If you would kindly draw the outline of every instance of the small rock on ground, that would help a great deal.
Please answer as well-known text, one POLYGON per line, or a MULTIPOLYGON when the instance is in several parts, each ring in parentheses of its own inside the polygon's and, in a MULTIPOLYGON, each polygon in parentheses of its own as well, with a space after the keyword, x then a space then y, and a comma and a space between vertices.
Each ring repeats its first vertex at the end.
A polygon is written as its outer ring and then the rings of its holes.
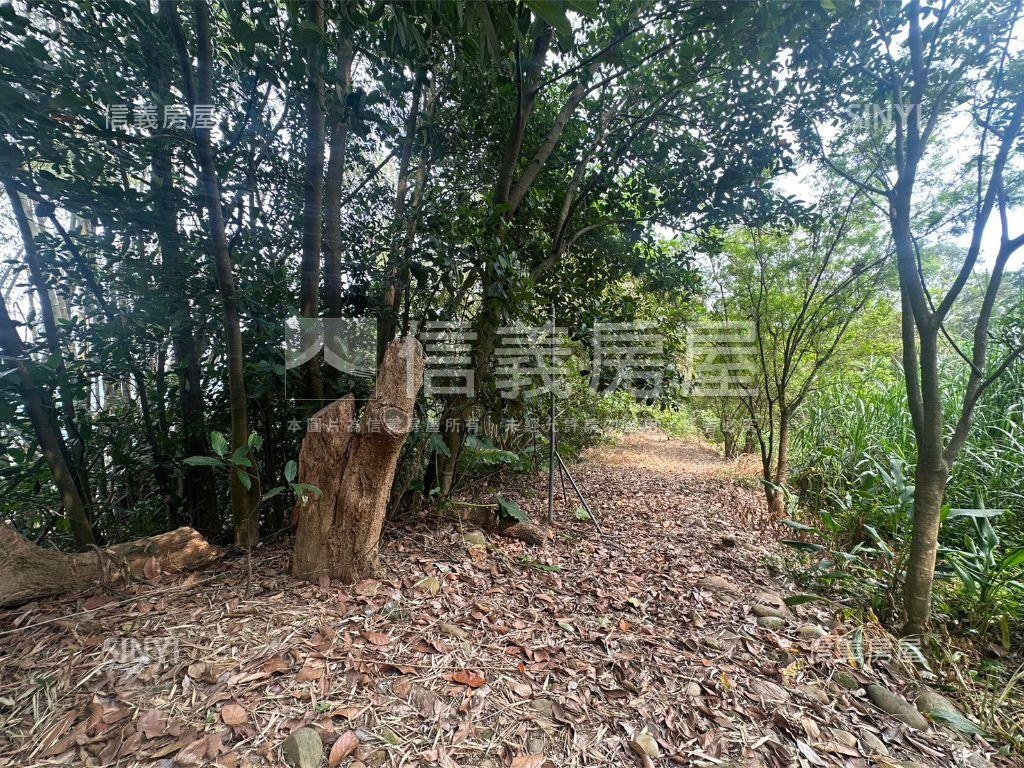
POLYGON ((861 686, 860 681, 851 673, 840 670, 835 673, 832 678, 833 681, 843 688, 850 691, 857 691, 861 686))
POLYGON ((820 704, 824 704, 828 703, 830 699, 826 691, 816 685, 802 684, 796 687, 797 692, 806 698, 820 704))
POLYGON ((701 588, 714 592, 727 592, 731 593, 737 591, 735 585, 727 579, 721 576, 715 575, 703 578, 700 583, 701 588))
POLYGON ((755 616, 762 618, 767 617, 774 617, 783 620, 787 618, 788 613, 773 606, 760 603, 756 603, 750 607, 755 616))
POLYGON ((773 631, 777 631, 783 628, 785 622, 781 617, 768 615, 770 616, 762 616, 757 619, 757 626, 773 631))
POLYGON ((878 684, 869 684, 867 688, 868 697, 877 708, 889 714, 913 728, 919 730, 927 730, 929 726, 928 720, 912 705, 902 696, 889 690, 878 684))
POLYGON ((283 744, 282 749, 286 762, 294 768, 318 768, 324 763, 324 748, 322 740, 316 731, 310 728, 300 728, 289 735, 283 744))
POLYGON ((825 629, 815 624, 804 624, 797 628, 797 631, 800 637, 810 640, 818 639, 826 636, 828 633, 825 629))

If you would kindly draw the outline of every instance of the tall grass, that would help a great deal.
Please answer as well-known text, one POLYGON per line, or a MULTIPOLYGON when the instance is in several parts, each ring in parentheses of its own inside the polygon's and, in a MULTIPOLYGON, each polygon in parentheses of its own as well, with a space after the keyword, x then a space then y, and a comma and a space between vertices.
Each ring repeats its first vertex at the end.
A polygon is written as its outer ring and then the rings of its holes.
MULTIPOLYGON (((794 479, 806 506, 829 506, 837 495, 841 497, 855 490, 864 471, 874 465, 890 466, 894 458, 912 468, 916 453, 902 375, 897 365, 884 361, 873 361, 859 370, 851 371, 825 385, 814 397, 794 432, 792 448, 794 479)), ((1010 513, 1005 519, 1024 520, 1024 366, 1016 365, 991 387, 976 408, 972 432, 951 476, 945 500, 953 508, 974 508, 980 495, 986 507, 1005 509, 1010 513)), ((964 363, 951 359, 944 364, 942 372, 947 429, 952 432, 954 416, 958 413, 965 380, 964 363)))
MULTIPOLYGON (((1016 750, 1024 749, 1024 669, 1019 656, 1005 653, 1024 644, 1024 363, 1017 363, 992 385, 977 406, 969 438, 952 471, 945 498, 946 516, 941 536, 933 610, 939 619, 933 627, 938 636, 930 646, 933 671, 948 685, 961 691, 985 729, 1016 750)), ((891 361, 874 361, 860 369, 841 372, 816 393, 792 435, 793 480, 806 521, 813 522, 817 532, 794 544, 814 553, 792 575, 809 591, 828 591, 855 614, 897 623, 900 617, 899 593, 912 524, 915 446, 901 369, 891 361)), ((953 357, 943 362, 941 373, 947 430, 952 431, 966 384, 966 365, 953 357)))
MULTIPOLYGON (((878 361, 830 382, 818 392, 793 436, 794 480, 805 519, 815 524, 836 568, 814 576, 889 619, 898 620, 900 581, 912 527, 915 447, 902 376, 898 367, 878 361)), ((1017 365, 995 383, 976 409, 974 424, 965 447, 954 466, 946 492, 935 596, 935 611, 960 624, 962 633, 997 638, 1006 648, 1024 625, 1024 389, 1024 366, 1017 365)), ((943 364, 944 400, 947 423, 958 413, 965 379, 962 363, 950 359, 943 364)))

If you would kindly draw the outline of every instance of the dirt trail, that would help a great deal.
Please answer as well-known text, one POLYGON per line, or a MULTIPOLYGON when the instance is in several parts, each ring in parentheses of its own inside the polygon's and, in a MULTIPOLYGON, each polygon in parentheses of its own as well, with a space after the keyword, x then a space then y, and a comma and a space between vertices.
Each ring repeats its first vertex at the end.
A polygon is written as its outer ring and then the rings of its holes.
MULTIPOLYGON (((561 494, 553 539, 545 549, 426 522, 389 531, 381 554, 391 577, 353 585, 299 585, 287 576, 287 542, 262 548, 254 558, 255 581, 248 596, 244 561, 188 577, 164 576, 117 594, 102 594, 0 614, 0 765, 280 765, 284 740, 303 727, 312 728, 337 766, 608 766, 983 765, 984 743, 969 744, 938 728, 918 732, 873 708, 857 685, 875 681, 903 691, 902 665, 879 663, 874 671, 853 670, 834 652, 839 638, 853 627, 835 626, 825 638, 814 638, 828 622, 821 602, 785 608, 789 586, 773 564, 778 545, 757 529, 760 499, 742 471, 699 446, 645 433, 594 451, 574 471, 605 526, 602 538, 561 494), (757 619, 751 606, 782 617, 757 619)), ((499 491, 541 520, 546 503, 545 480, 518 478, 474 487, 465 500, 492 501, 499 491)))

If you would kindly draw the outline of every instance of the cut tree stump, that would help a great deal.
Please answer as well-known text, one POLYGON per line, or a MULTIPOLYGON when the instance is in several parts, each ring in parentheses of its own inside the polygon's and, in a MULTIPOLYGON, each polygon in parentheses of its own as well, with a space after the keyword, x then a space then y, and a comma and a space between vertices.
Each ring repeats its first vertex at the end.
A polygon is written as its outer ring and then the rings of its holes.
POLYGON ((184 527, 162 534, 93 551, 72 554, 42 548, 29 541, 7 524, 0 522, 0 607, 18 605, 39 598, 88 588, 98 583, 110 583, 140 574, 155 566, 161 571, 175 571, 195 569, 211 564, 221 557, 222 549, 210 544, 195 529, 184 527))
POLYGON ((412 336, 390 342, 385 352, 373 392, 355 425, 356 406, 352 394, 327 406, 312 418, 300 451, 299 481, 316 486, 322 494, 312 494, 297 506, 293 518, 297 527, 292 564, 292 576, 315 582, 324 574, 349 584, 378 574, 379 541, 399 455, 410 431, 417 393, 421 387, 425 362, 422 347, 412 336))

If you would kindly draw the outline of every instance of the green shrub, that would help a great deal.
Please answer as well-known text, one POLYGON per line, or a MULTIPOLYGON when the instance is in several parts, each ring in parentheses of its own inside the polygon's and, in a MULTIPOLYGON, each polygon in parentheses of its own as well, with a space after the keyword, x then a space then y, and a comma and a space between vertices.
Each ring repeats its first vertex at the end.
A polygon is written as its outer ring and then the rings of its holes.
MULTIPOLYGON (((915 449, 900 369, 892 364, 876 361, 858 371, 848 371, 815 394, 795 432, 792 448, 793 478, 804 513, 816 534, 813 541, 799 544, 802 548, 819 547, 817 565, 802 577, 807 581, 832 588, 892 618, 898 618, 899 575, 909 540, 913 508, 915 449)), ((978 406, 973 430, 948 482, 937 576, 936 610, 964 622, 969 631, 985 634, 997 629, 1005 644, 1024 615, 1024 592, 1017 579, 1024 566, 1024 536, 1019 523, 1024 512, 1024 377, 1019 364, 997 381, 978 406)), ((964 382, 963 365, 952 359, 944 364, 941 376, 950 413, 958 408, 964 382)))

